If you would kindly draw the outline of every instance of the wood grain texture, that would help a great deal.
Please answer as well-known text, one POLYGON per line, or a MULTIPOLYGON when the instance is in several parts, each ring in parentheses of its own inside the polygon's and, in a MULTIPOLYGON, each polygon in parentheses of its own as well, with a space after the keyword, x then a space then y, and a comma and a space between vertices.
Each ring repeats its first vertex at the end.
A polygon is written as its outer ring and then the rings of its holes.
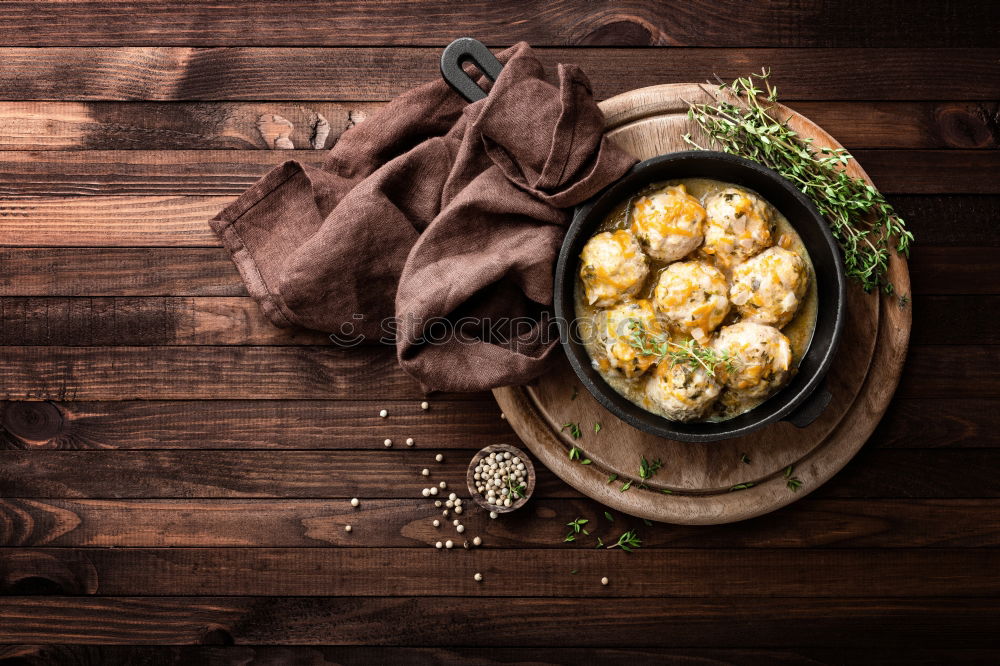
MULTIPOLYGON (((415 381, 399 368, 392 347, 364 346, 347 350, 331 346, 258 346, 66 347, 8 346, 0 348, 0 400, 48 400, 327 399, 421 399, 424 395, 415 381)), ((906 398, 1000 398, 1000 366, 996 363, 1000 348, 993 346, 933 346, 911 348, 898 392, 906 398)))
POLYGON ((592 648, 538 646, 530 648, 494 647, 488 650, 472 648, 335 646, 212 646, 9 645, 0 647, 0 659, 16 660, 20 666, 48 666, 55 663, 71 663, 78 666, 104 666, 108 664, 141 664, 145 666, 188 666, 192 664, 209 664, 213 666, 245 666, 249 664, 276 664, 293 663, 299 666, 361 666, 402 663, 417 666, 439 666, 443 664, 461 664, 469 666, 535 666, 539 663, 574 666, 594 659, 607 666, 633 666, 638 663, 666 663, 718 665, 767 663, 771 664, 813 666, 819 663, 858 663, 867 660, 893 666, 995 663, 1000 657, 1000 649, 948 649, 901 646, 893 649, 879 648, 636 648, 632 647, 592 648))
MULTIPOLYGON (((153 195, 238 195, 271 169, 292 157, 287 151, 187 150, 153 151, 141 150, 83 151, 0 151, 0 196, 105 195, 128 194, 153 195)), ((324 151, 304 151, 293 153, 296 160, 317 167, 325 157, 324 151)))
POLYGON ((480 612, 491 597, 314 598, 180 597, 56 597, 10 596, 0 598, 0 614, 8 621, 0 625, 0 641, 7 643, 166 645, 188 644, 373 645, 509 646, 512 634, 523 647, 592 647, 622 645, 653 647, 762 647, 808 645, 866 648, 876 643, 884 649, 923 647, 995 649, 995 619, 1000 609, 996 600, 977 598, 924 599, 836 598, 762 598, 753 601, 715 596, 694 598, 639 598, 615 605, 614 613, 592 599, 504 598, 506 613, 490 614, 480 612), (588 630, 567 632, 567 617, 588 630))
MULTIPOLYGON (((531 567, 509 567, 511 553, 502 549, 438 550, 429 543, 419 548, 178 548, 76 549, 70 548, 0 549, 0 592, 7 594, 31 593, 142 596, 198 595, 247 596, 383 596, 608 597, 671 598, 715 595, 737 597, 942 597, 955 596, 992 598, 1000 594, 1000 579, 992 574, 1000 564, 1000 549, 772 549, 674 549, 667 553, 635 557, 621 551, 578 546, 561 550, 520 548, 518 556, 532 562, 531 567), (614 585, 601 585, 602 574, 614 579, 614 585), (483 581, 473 579, 475 572, 483 573, 483 581)), ((367 523, 354 519, 352 535, 359 542, 367 532, 384 528, 380 521, 367 523)))
MULTIPOLYGON (((319 166, 325 157, 325 151, 166 150, 89 150, 82 151, 0 151, 0 196, 11 198, 60 195, 101 195, 179 196, 238 195, 271 169, 290 158, 311 166, 319 166)), ((866 168, 880 189, 887 193, 916 194, 999 194, 1000 186, 992 175, 1000 166, 1000 151, 910 150, 856 150, 853 154, 866 168)), ((22 212, 31 202, 9 201, 10 213, 22 212)))
POLYGON ((22 46, 73 45, 375 45, 431 45, 443 48, 454 36, 470 34, 496 47, 522 40, 541 46, 572 45, 628 46, 666 45, 733 46, 911 46, 914 33, 924 36, 926 46, 990 46, 981 26, 995 24, 999 17, 993 4, 968 5, 958 2, 884 2, 866 9, 863 21, 847 7, 813 0, 797 3, 794 9, 763 3, 749 7, 737 0, 675 2, 670 0, 638 1, 519 0, 498 5, 487 0, 470 1, 458 12, 450 2, 384 1, 374 5, 357 0, 331 3, 314 0, 283 1, 280 12, 265 11, 259 2, 228 4, 184 3, 167 8, 154 2, 123 2, 119 0, 89 0, 68 5, 52 0, 41 2, 7 2, 0 29, 10 34, 9 44, 22 46), (725 18, 739 12, 741 29, 736 32, 725 18))
MULTIPOLYGON (((363 121, 385 104, 381 102, 357 103, 301 102, 59 102, 7 102, 0 102, 0 150, 103 150, 132 149, 147 150, 266 149, 275 147, 264 139, 257 127, 258 118, 266 114, 280 115, 293 125, 289 138, 296 150, 331 148, 344 130, 363 121), (331 128, 323 144, 317 144, 314 136, 320 116, 331 128)), ((794 102, 796 110, 820 124, 851 150, 870 148, 923 149, 995 149, 1000 137, 1000 117, 997 103, 952 101, 948 102, 813 102, 794 102)))
POLYGON ((468 449, 492 442, 513 444, 518 441, 489 393, 463 394, 461 400, 431 398, 428 411, 422 410, 416 400, 387 399, 368 402, 357 397, 341 401, 301 400, 206 400, 52 403, 32 401, 0 403, 0 448, 113 449, 305 449, 383 450, 386 437, 392 439, 396 448, 417 453, 427 449, 468 449), (415 440, 412 448, 405 445, 407 437, 415 440), (380 418, 380 409, 387 409, 388 417, 380 418))
MULTIPOLYGON (((164 195, 160 196, 118 195, 0 198, 0 246, 27 247, 220 247, 221 243, 205 222, 234 200, 235 196, 164 195)), ((1000 195, 891 195, 890 200, 918 238, 918 248, 940 246, 1000 246, 1000 228, 994 221, 995 211, 1000 209, 1000 195)))
MULTIPOLYGON (((184 500, 0 499, 0 547, 275 547, 358 546, 358 535, 344 532, 343 525, 382 525, 380 530, 364 530, 364 548, 400 548, 421 546, 443 538, 459 538, 447 527, 433 528, 431 521, 439 512, 414 499, 364 499, 356 509, 345 500, 184 500)), ((479 535, 487 548, 519 548, 566 549, 592 547, 597 537, 610 544, 626 529, 641 533, 643 553, 653 549, 816 548, 869 548, 888 549, 929 547, 972 548, 1000 546, 1000 500, 848 500, 808 498, 783 511, 725 528, 658 524, 649 527, 639 520, 617 512, 608 521, 602 505, 588 499, 534 499, 523 511, 500 520, 489 520, 479 513, 464 514, 465 536, 479 535), (569 546, 564 541, 568 522, 585 517, 590 535, 569 546)))
MULTIPOLYGON (((278 328, 268 321, 255 301, 248 297, 210 297, 148 296, 72 297, 54 296, 34 297, 0 296, 0 345, 104 346, 205 345, 326 345, 331 339, 321 332, 295 328, 278 328)), ((1000 295, 918 295, 905 307, 912 307, 914 322, 914 343, 927 345, 1000 344, 1000 331, 992 326, 994 314, 1000 307, 1000 295)))
POLYGON ((421 399, 424 395, 417 382, 404 373, 397 364, 393 348, 384 347, 357 347, 349 350, 331 346, 317 347, 104 347, 0 347, 0 367, 4 373, 0 395, 5 399, 96 399, 323 399, 366 398, 421 399))
MULTIPOLYGON (((211 450, 118 451, 0 450, 0 497, 42 499, 272 498, 277 499, 337 498, 398 499, 410 498, 431 508, 432 504, 419 493, 429 480, 419 474, 422 467, 430 469, 429 481, 445 481, 450 488, 462 488, 466 466, 475 449, 445 451, 446 464, 435 465, 431 450, 401 451, 394 449, 377 453, 366 451, 285 451, 278 455, 270 451, 231 451, 222 456, 211 450)), ((821 499, 844 498, 986 499, 1000 497, 995 471, 1000 463, 1000 450, 979 448, 955 449, 863 449, 858 463, 848 465, 832 482, 814 492, 821 499)), ((539 464, 536 491, 537 499, 580 498, 580 494, 539 464)), ((635 488, 630 493, 652 492, 635 488)))
MULTIPOLYGON (((3 102, 0 106, 0 150, 61 150, 65 149, 128 150, 274 149, 273 141, 267 141, 256 125, 260 117, 267 114, 280 116, 290 122, 294 128, 289 137, 296 149, 309 150, 331 148, 345 130, 364 120, 380 104, 308 102, 245 103, 217 102, 213 103, 3 102), (317 129, 325 121, 328 133, 322 142, 317 140, 317 129)), ((937 115, 928 105, 899 110, 912 121, 896 133, 901 134, 948 131, 951 137, 979 137, 984 120, 978 114, 979 104, 956 105, 947 125, 927 121, 927 114, 937 115), (913 126, 917 115, 922 119, 920 126, 913 126)))
MULTIPOLYGON (((489 442, 516 444, 520 442, 489 393, 462 395, 462 400, 432 399, 426 413, 412 400, 208 400, 83 402, 59 403, 28 401, 0 402, 0 447, 15 449, 273 449, 303 449, 382 450, 384 438, 392 438, 396 447, 403 448, 406 437, 414 438, 414 449, 468 449, 489 442), (377 415, 382 407, 390 413, 386 420, 377 415)), ((881 448, 1000 448, 1000 432, 990 399, 896 398, 868 445, 881 448), (935 415, 933 422, 923 418, 928 412, 935 415)))
MULTIPOLYGON (((31 48, 0 48, 4 68, 0 72, 0 100, 109 101, 250 101, 300 99, 322 101, 387 101, 419 83, 438 77, 440 48, 253 48, 115 47, 31 48)), ((996 48, 820 48, 798 49, 765 48, 599 49, 538 48, 537 55, 549 69, 561 62, 579 64, 588 76, 599 99, 637 88, 658 84, 706 80, 716 75, 727 80, 769 67, 786 100, 936 100, 995 101, 1000 98, 1000 62, 996 48)))

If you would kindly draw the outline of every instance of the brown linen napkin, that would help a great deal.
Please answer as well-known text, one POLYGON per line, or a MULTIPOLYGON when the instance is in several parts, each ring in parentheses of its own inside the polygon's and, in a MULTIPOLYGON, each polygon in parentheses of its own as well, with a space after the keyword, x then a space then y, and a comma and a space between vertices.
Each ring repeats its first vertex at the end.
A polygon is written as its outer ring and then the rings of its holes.
POLYGON ((572 65, 558 65, 558 88, 544 81, 544 70, 527 45, 521 42, 498 56, 506 65, 487 98, 469 105, 442 81, 433 81, 404 94, 340 138, 320 170, 291 160, 271 171, 210 222, 232 256, 250 292, 275 326, 299 326, 329 332, 334 342, 347 346, 367 341, 393 342, 402 368, 429 390, 472 391, 526 382, 540 374, 558 339, 545 315, 552 300, 553 266, 571 209, 625 173, 635 160, 603 138, 603 120, 583 71, 572 65))

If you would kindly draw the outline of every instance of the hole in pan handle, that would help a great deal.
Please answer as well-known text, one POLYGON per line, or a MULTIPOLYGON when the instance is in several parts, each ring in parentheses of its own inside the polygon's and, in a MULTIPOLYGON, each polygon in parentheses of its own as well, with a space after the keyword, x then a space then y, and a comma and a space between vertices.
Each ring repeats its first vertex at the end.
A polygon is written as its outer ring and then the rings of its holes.
POLYGON ((832 400, 832 395, 828 389, 826 379, 824 379, 822 383, 790 414, 783 419, 783 420, 791 423, 798 428, 805 428, 814 422, 823 412, 832 400))
POLYGON ((472 62, 490 81, 495 82, 501 71, 503 66, 500 62, 484 44, 472 38, 465 37, 456 39, 445 48, 441 55, 440 66, 442 76, 452 89, 464 97, 467 101, 472 102, 485 98, 487 94, 463 68, 464 63, 472 62))

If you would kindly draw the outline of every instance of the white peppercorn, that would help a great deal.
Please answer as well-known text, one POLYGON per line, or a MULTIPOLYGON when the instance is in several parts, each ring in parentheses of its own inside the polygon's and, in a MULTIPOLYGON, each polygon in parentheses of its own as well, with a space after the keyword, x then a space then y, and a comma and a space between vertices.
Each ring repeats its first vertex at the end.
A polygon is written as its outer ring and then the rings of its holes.
POLYGON ((405 441, 406 446, 410 446, 411 448, 414 444, 414 441, 412 437, 411 438, 407 438, 405 441))
POLYGON ((430 495, 434 496, 438 495, 439 491, 440 490, 436 487, 433 487, 429 488, 430 495))
POLYGON ((445 548, 449 549, 453 548, 454 545, 452 541, 451 540, 447 540, 445 543, 445 548))
POLYGON ((445 481, 441 481, 440 483, 439 481, 439 488, 441 489, 445 489, 447 488, 447 484, 445 481))
POLYGON ((421 475, 425 476, 429 476, 429 469, 425 468, 421 470, 421 475))
POLYGON ((440 454, 440 453, 435 456, 435 459, 437 462, 441 462, 445 459, 444 458, 443 454, 440 454))
POLYGON ((464 525, 460 524, 456 526, 456 531, 459 533, 464 533, 465 529, 464 525))
POLYGON ((609 579, 606 577, 602 577, 601 582, 602 585, 606 585, 605 586, 609 584, 609 579))
POLYGON ((379 416, 382 418, 386 418, 388 415, 388 413, 386 409, 382 409, 381 411, 380 409, 379 416))
POLYGON ((387 437, 384 441, 384 445, 387 449, 388 448, 392 446, 392 440, 388 438, 387 437))
POLYGON ((426 401, 420 402, 420 406, 422 410, 427 410, 429 407, 429 403, 426 401))
POLYGON ((482 542, 481 538, 479 536, 475 536, 472 541, 473 545, 478 546, 480 546, 482 542))
POLYGON ((421 492, 422 496, 427 497, 430 495, 430 489, 428 488, 423 488, 421 492))
POLYGON ((432 525, 435 527, 439 527, 440 525, 440 521, 437 519, 436 519, 432 521, 432 525))
POLYGON ((474 580, 478 582, 482 582, 483 578, 482 574, 478 572, 474 574, 474 580))
POLYGON ((349 525, 345 525, 344 530, 349 533, 350 532, 352 531, 352 526, 348 524, 349 525))
POLYGON ((461 506, 456 505, 454 508, 454 513, 459 514, 463 513, 463 507, 461 506))
POLYGON ((489 516, 491 519, 495 519, 498 517, 498 513, 494 511, 491 511, 489 515, 489 516))
POLYGON ((435 547, 438 549, 440 549, 443 547, 443 543, 440 541, 439 541, 435 543, 435 547))
POLYGON ((351 507, 355 507, 359 506, 359 502, 358 498, 352 498, 350 501, 351 507))

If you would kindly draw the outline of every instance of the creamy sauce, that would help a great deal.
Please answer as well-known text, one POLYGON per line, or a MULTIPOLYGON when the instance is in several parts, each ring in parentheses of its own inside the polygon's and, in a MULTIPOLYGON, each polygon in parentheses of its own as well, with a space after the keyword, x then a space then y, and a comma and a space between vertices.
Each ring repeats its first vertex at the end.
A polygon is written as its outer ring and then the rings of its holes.
MULTIPOLYGON (((587 303, 582 282, 577 274, 575 297, 575 310, 584 344, 595 366, 607 383, 619 393, 645 410, 665 416, 646 396, 645 387, 649 375, 655 368, 639 376, 629 379, 610 365, 605 348, 596 335, 598 323, 595 319, 603 309, 587 303)), ((818 301, 814 268, 805 247, 797 233, 779 210, 774 217, 775 229, 773 237, 776 246, 784 236, 785 240, 781 246, 803 258, 808 274, 808 288, 797 311, 789 323, 779 330, 789 339, 792 355, 789 377, 793 376, 811 341, 815 329, 818 301)), ((632 203, 637 197, 674 185, 684 184, 688 193, 704 204, 707 197, 733 185, 711 179, 690 178, 672 180, 651 184, 617 206, 602 222, 594 233, 630 228, 632 203)), ((725 388, 703 421, 724 421, 750 410, 765 401, 769 396, 753 399, 744 398, 725 388)), ((673 262, 664 262, 648 257, 650 269, 647 277, 636 294, 635 298, 652 298, 660 273, 673 262)), ((704 253, 698 248, 679 261, 697 260, 713 264, 729 279, 732 267, 725 266, 713 256, 704 253)), ((741 319, 736 307, 732 307, 729 313, 716 331, 741 319)), ((737 186, 741 189, 760 197, 750 189, 737 186)), ((674 334, 673 340, 682 340, 674 334)))

